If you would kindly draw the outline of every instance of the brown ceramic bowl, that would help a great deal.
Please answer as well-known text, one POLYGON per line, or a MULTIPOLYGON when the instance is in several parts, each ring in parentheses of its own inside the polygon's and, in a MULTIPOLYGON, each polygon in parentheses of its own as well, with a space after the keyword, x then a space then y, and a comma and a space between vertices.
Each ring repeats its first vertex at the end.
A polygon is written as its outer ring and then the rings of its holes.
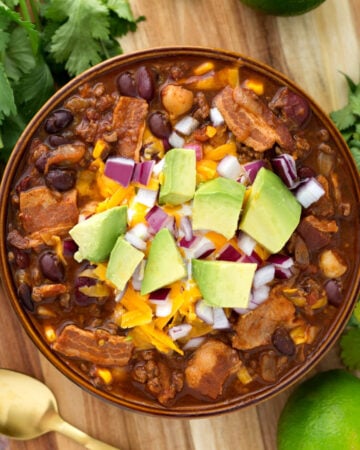
POLYGON ((98 65, 72 80, 55 94, 41 109, 29 124, 16 145, 7 166, 2 180, 1 191, 0 221, 1 225, 1 272, 2 282, 9 300, 25 330, 41 352, 66 376, 82 388, 115 405, 140 412, 172 417, 202 417, 237 410, 270 398, 301 379, 309 370, 313 368, 334 344, 348 321, 356 301, 359 290, 360 272, 360 258, 359 217, 360 184, 357 169, 345 143, 329 118, 309 96, 283 75, 275 70, 249 58, 235 53, 220 50, 192 47, 175 47, 146 50, 112 59, 98 65), (186 59, 190 57, 200 62, 208 59, 221 64, 232 64, 239 65, 242 71, 250 71, 267 83, 273 83, 290 88, 294 92, 306 99, 311 109, 312 119, 328 132, 328 140, 335 152, 337 163, 342 165, 341 173, 346 176, 339 180, 351 204, 352 213, 351 222, 346 225, 348 235, 352 229, 351 246, 349 250, 348 269, 343 281, 343 295, 333 319, 319 341, 302 363, 289 368, 276 382, 260 385, 255 389, 223 397, 218 400, 210 401, 198 398, 189 403, 183 402, 167 407, 162 406, 151 398, 139 392, 135 393, 130 390, 119 395, 114 395, 111 390, 98 388, 51 349, 30 314, 20 304, 8 258, 7 236, 11 193, 16 179, 21 176, 22 167, 31 141, 51 111, 57 108, 83 84, 113 74, 115 78, 120 72, 128 70, 134 64, 186 59))

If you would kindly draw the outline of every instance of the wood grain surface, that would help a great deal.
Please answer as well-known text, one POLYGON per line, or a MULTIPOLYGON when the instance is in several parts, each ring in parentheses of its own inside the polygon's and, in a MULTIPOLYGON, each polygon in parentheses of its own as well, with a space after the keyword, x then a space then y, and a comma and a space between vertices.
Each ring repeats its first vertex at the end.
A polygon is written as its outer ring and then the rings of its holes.
MULTIPOLYGON (((278 18, 257 13, 235 0, 130 0, 135 15, 146 15, 146 21, 139 24, 138 31, 123 38, 121 42, 124 52, 165 45, 197 45, 222 48, 248 55, 272 66, 288 76, 308 92, 327 113, 344 105, 347 99, 346 84, 341 72, 348 73, 354 80, 359 80, 360 56, 360 0, 328 0, 315 10, 304 15, 290 18, 278 18)), ((287 391, 255 407, 214 418, 187 420, 163 419, 128 412, 106 403, 83 391, 67 379, 41 355, 21 328, 4 294, 0 291, 1 308, 0 317, 0 366, 30 374, 44 381, 54 392, 58 400, 61 415, 68 421, 97 438, 124 450, 276 450, 276 430, 278 417, 289 394, 287 391)), ((59 435, 51 433, 31 441, 9 441, 0 437, 0 450, 80 450, 80 446, 59 435)), ((328 353, 315 370, 321 370, 339 366, 336 346, 328 353)))

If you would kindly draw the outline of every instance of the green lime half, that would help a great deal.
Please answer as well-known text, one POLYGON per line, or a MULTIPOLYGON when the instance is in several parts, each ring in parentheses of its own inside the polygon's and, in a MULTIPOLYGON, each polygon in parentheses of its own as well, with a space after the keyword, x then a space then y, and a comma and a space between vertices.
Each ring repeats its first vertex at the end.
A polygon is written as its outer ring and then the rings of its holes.
POLYGON ((302 14, 315 8, 321 4, 326 0, 239 0, 243 3, 252 8, 267 14, 285 16, 289 16, 302 14))

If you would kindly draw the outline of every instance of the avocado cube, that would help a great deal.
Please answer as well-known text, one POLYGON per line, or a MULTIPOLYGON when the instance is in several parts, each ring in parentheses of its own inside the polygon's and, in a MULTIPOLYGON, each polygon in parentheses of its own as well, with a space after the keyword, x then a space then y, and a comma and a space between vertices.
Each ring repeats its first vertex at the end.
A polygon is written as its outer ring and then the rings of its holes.
POLYGON ((196 186, 196 155, 194 149, 173 148, 166 153, 164 158, 165 160, 163 170, 163 179, 160 190, 159 197, 159 203, 162 204, 179 205, 192 199, 194 195, 196 186))
POLYGON ((231 179, 221 177, 202 183, 195 193, 193 204, 193 230, 211 230, 223 235, 228 239, 234 236, 237 226, 246 188, 241 184, 231 179))
POLYGON ((206 260, 192 259, 192 275, 199 288, 204 300, 210 306, 215 307, 248 308, 249 299, 255 271, 257 267, 257 263, 245 263, 214 260, 206 260))
POLYGON ((256 177, 250 191, 250 194, 241 217, 239 228, 248 234, 271 253, 276 253, 280 251, 289 239, 299 223, 302 209, 300 204, 292 193, 275 173, 265 168, 261 168, 256 177))
POLYGON ((91 217, 75 225, 69 232, 70 236, 75 241, 79 248, 73 257, 79 262, 85 259, 94 262, 101 262, 107 259, 119 235, 125 233, 127 225, 127 206, 118 206, 91 216, 91 217))

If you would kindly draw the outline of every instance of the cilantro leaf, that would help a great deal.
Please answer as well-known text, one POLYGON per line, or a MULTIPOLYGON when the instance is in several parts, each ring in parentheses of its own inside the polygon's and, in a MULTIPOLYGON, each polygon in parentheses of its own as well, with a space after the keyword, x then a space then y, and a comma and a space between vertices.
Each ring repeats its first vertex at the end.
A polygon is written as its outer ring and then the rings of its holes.
POLYGON ((17 112, 16 104, 15 103, 14 94, 11 86, 6 74, 4 65, 0 61, 0 87, 1 85, 0 94, 0 125, 5 117, 13 114, 14 116, 17 112))
POLYGON ((67 18, 66 22, 59 27, 53 35, 50 49, 56 62, 65 62, 65 67, 71 75, 76 75, 102 60, 101 55, 102 49, 100 40, 108 40, 109 30, 109 21, 107 8, 98 0, 53 0, 52 5, 57 7, 59 12, 66 13, 67 18))
POLYGON ((35 66, 36 62, 26 30, 20 27, 17 27, 11 32, 9 44, 7 48, 6 54, 4 59, 4 63, 8 77, 11 80, 17 82, 23 74, 32 70, 35 66))
POLYGON ((345 365, 351 370, 360 370, 360 328, 351 328, 344 334, 343 334, 340 340, 341 353, 341 357, 345 365))
POLYGON ((330 116, 339 130, 341 131, 345 130, 354 125, 356 121, 356 117, 353 113, 352 108, 350 104, 347 104, 346 106, 341 109, 334 111, 330 113, 330 116))
POLYGON ((129 22, 135 22, 135 20, 129 4, 128 0, 104 0, 104 5, 105 3, 108 8, 108 9, 114 12, 121 19, 125 19, 129 22))

